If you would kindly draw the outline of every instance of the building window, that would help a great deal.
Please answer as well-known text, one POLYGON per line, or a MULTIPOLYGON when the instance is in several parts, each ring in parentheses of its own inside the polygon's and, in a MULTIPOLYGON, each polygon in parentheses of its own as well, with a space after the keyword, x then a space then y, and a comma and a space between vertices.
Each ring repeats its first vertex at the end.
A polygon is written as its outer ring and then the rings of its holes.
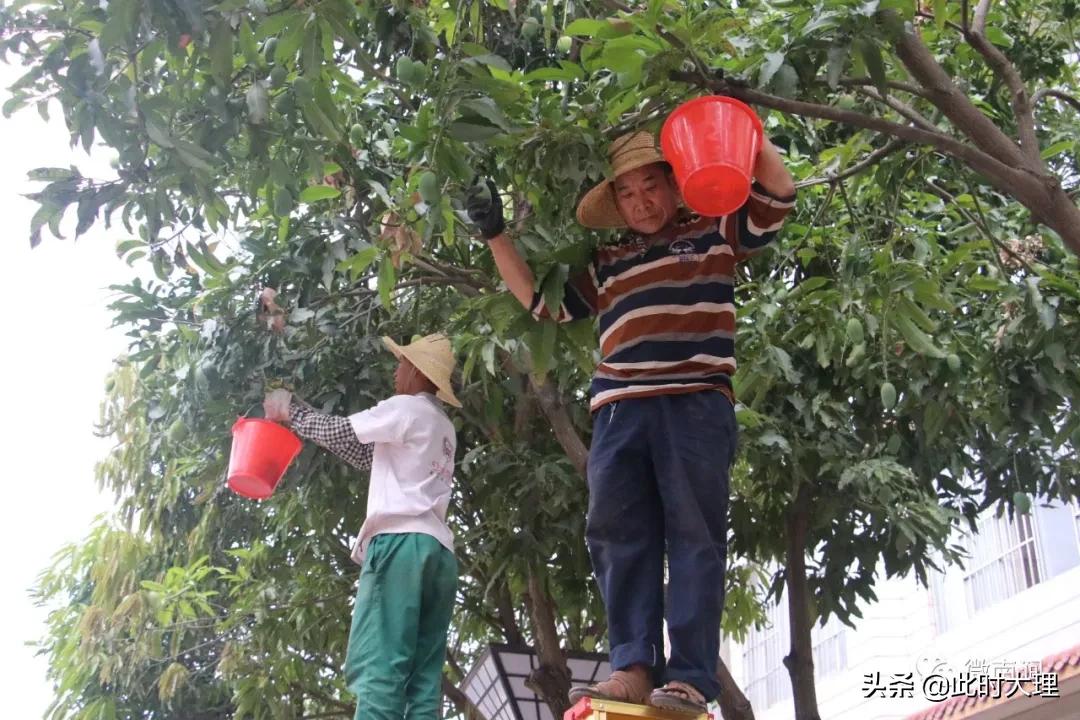
MULTIPOLYGON (((754 707, 765 708, 791 697, 790 678, 782 660, 790 648, 790 629, 785 597, 779 607, 773 602, 769 603, 766 615, 767 626, 761 630, 751 629, 748 635, 743 654, 745 676, 743 685, 748 698, 754 707)), ((845 669, 847 665, 846 646, 846 628, 834 614, 823 627, 815 624, 811 636, 816 678, 821 679, 845 669)))
POLYGON ((989 515, 979 520, 977 534, 965 540, 972 560, 963 578, 969 614, 975 613, 1035 585, 1044 579, 1035 524, 1034 513, 1012 517, 989 515))

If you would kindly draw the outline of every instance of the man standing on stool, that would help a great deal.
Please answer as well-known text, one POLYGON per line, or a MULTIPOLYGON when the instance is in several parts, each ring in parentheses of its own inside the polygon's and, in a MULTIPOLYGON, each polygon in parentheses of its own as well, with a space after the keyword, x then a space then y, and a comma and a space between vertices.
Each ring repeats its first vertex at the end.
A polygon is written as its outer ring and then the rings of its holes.
POLYGON ((586 271, 567 282, 561 308, 546 308, 532 272, 505 231, 502 203, 491 180, 469 192, 467 211, 489 246, 507 288, 537 317, 568 321, 598 315, 602 359, 592 380, 590 408, 595 422, 587 469, 589 493, 586 539, 607 612, 612 676, 596 685, 571 689, 571 703, 588 697, 651 705, 686 712, 702 712, 721 690, 716 677, 725 570, 729 475, 738 436, 730 377, 734 374, 735 301, 733 280, 735 263, 771 243, 794 202, 794 183, 775 147, 766 138, 756 162, 751 196, 738 212, 719 218, 700 217, 683 210, 671 170, 649 132, 635 132, 616 139, 609 153, 614 176, 589 191, 577 207, 577 221, 589 228, 628 228, 618 242, 597 249, 586 271), (671 657, 663 658, 663 622, 666 615, 671 657), (665 548, 671 589, 665 609, 664 583, 665 548))
POLYGON ((297 434, 328 449, 359 470, 370 470, 367 514, 351 556, 362 568, 345 661, 346 682, 357 698, 356 720, 432 720, 439 717, 447 634, 457 588, 457 562, 453 554, 453 538, 446 521, 454 469, 456 433, 439 400, 461 407, 450 386, 454 360, 449 340, 436 333, 401 347, 388 338, 382 340, 400 361, 394 376, 396 394, 372 408, 345 418, 320 414, 293 398, 288 390, 273 390, 264 401, 265 418, 289 424, 297 434))

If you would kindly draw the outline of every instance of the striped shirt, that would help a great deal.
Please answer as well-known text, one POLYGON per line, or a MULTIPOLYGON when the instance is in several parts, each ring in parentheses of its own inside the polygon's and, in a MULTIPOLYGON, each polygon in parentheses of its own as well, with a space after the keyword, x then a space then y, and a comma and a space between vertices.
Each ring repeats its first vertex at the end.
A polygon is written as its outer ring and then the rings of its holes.
MULTIPOLYGON (((631 232, 615 243, 597 249, 587 270, 567 281, 556 321, 563 322, 597 316, 601 359, 591 385, 591 412, 610 402, 631 398, 719 389, 730 395, 731 378, 736 371, 734 269, 737 262, 760 251, 773 240, 794 204, 794 197, 777 198, 755 183, 747 203, 733 214, 714 219, 687 214, 655 235, 644 237, 631 232)), ((538 318, 551 318, 541 292, 536 292, 530 310, 538 318)))

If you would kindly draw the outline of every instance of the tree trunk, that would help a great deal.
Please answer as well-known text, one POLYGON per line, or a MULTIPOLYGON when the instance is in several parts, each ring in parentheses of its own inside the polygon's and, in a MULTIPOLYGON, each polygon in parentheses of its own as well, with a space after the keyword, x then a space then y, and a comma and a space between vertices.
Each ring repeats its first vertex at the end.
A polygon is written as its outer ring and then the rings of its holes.
POLYGON ((461 689, 444 674, 442 678, 442 687, 444 695, 452 701, 461 713, 465 716, 465 720, 482 720, 483 717, 476 706, 471 702, 461 689))
POLYGON ((580 475, 585 478, 588 455, 588 449, 577 432, 557 388, 549 376, 541 383, 537 383, 530 373, 529 380, 530 386, 541 410, 549 422, 557 440, 580 475))
POLYGON ((547 591, 542 577, 534 570, 530 569, 528 577, 528 587, 526 602, 532 622, 535 646, 539 664, 526 680, 524 684, 546 702, 555 718, 561 718, 570 706, 568 695, 571 675, 560 646, 558 631, 556 624, 554 600, 547 591))
POLYGON ((719 660, 717 670, 717 676, 722 688, 719 701, 722 720, 756 720, 750 702, 743 693, 724 662, 719 660))
POLYGON ((795 720, 821 720, 817 705, 811 633, 813 623, 807 578, 805 558, 809 518, 809 486, 802 484, 794 504, 786 518, 786 583, 791 641, 789 652, 783 661, 789 673, 792 688, 795 713, 795 720))
POLYGON ((526 642, 517 623, 514 611, 513 600, 509 588, 505 585, 501 585, 497 591, 497 604, 498 618, 503 630, 507 643, 512 646, 519 648, 528 647, 526 642))

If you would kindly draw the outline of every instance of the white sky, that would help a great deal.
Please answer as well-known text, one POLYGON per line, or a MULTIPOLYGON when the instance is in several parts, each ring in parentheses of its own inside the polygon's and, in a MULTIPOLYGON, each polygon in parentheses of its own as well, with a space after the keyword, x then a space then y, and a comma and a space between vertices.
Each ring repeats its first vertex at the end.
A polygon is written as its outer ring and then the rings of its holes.
MULTIPOLYGON (((98 494, 93 474, 94 463, 108 452, 108 442, 92 435, 111 362, 127 346, 120 330, 110 330, 106 286, 132 278, 133 271, 115 256, 113 247, 127 232, 116 225, 108 234, 96 227, 77 242, 56 240, 45 230, 43 244, 31 252, 28 225, 37 205, 20 195, 38 189, 41 184, 28 182, 26 172, 34 167, 75 165, 91 176, 108 177, 112 174, 105 159, 89 160, 84 153, 68 148, 68 138, 58 106, 48 126, 32 107, 0 123, 0 201, 6 232, 0 244, 0 323, 0 375, 4 410, 0 414, 5 493, 0 509, 0 545, 4 550, 4 579, 0 587, 0 667, 4 668, 5 718, 41 718, 50 701, 51 688, 45 677, 46 663, 24 644, 44 634, 44 613, 32 605, 27 590, 58 548, 84 537, 94 517, 111 506, 111 497, 98 494)), ((0 64, 0 88, 7 88, 20 74, 19 68, 0 64)))

